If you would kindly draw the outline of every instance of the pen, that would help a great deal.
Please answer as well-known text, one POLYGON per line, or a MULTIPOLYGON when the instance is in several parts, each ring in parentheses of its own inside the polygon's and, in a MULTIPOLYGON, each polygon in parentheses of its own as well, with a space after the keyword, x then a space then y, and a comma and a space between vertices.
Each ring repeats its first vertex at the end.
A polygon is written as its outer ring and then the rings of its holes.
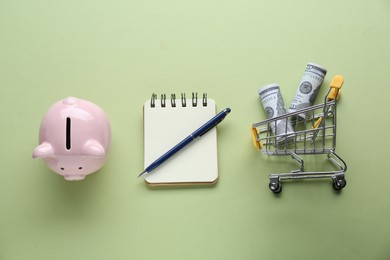
POLYGON ((184 147, 192 141, 197 138, 202 136, 221 122, 231 110, 230 108, 226 108, 195 131, 184 139, 171 149, 156 160, 145 169, 138 177, 140 177, 152 171, 184 147))

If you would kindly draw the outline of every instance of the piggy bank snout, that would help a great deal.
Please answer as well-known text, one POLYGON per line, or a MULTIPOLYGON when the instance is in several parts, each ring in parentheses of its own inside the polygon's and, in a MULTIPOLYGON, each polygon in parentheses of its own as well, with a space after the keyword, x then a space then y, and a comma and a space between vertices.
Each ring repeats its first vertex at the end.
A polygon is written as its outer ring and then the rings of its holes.
POLYGON ((76 175, 78 176, 74 175, 70 175, 68 176, 64 175, 64 179, 68 181, 76 181, 85 179, 85 175, 76 175))
POLYGON ((76 168, 74 167, 60 167, 61 173, 61 175, 63 175, 65 180, 81 180, 85 178, 86 174, 84 168, 81 166, 80 166, 76 168))
POLYGON ((93 162, 82 162, 76 163, 78 162, 73 162, 69 163, 66 165, 59 160, 59 164, 57 165, 56 172, 58 172, 58 167, 59 165, 60 174, 63 175, 65 180, 80 180, 84 179, 86 175, 99 169, 101 165, 94 165, 93 162))

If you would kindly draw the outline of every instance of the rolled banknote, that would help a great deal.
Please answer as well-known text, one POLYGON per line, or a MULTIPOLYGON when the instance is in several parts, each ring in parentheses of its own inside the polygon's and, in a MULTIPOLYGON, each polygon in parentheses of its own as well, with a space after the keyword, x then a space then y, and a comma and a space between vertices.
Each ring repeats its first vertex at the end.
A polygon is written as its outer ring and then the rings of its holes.
MULTIPOLYGON (((308 107, 313 105, 316 97, 319 91, 322 84, 327 71, 325 68, 320 65, 313 63, 308 63, 305 70, 298 88, 296 92, 295 96, 288 111, 289 112, 294 112, 300 109, 308 107)), ((304 117, 304 114, 300 114, 301 117, 304 117)))
MULTIPOLYGON (((257 91, 260 97, 261 102, 267 115, 269 119, 286 114, 286 110, 285 106, 280 89, 279 85, 277 83, 273 83, 262 87, 257 91)), ((290 118, 284 118, 271 123, 269 124, 274 135, 280 135, 276 140, 277 143, 280 143, 286 140, 286 136, 291 136, 294 132, 291 123, 290 118)))

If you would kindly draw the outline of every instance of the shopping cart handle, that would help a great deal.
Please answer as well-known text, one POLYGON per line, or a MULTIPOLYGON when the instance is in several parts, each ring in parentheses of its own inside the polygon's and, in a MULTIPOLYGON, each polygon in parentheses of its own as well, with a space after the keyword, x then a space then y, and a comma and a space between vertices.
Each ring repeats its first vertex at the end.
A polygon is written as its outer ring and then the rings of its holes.
POLYGON ((344 82, 344 78, 340 75, 336 75, 332 80, 330 84, 330 88, 331 88, 330 92, 327 98, 329 100, 333 100, 337 99, 338 100, 341 94, 341 88, 344 82))
POLYGON ((254 146, 259 150, 261 150, 262 144, 258 139, 259 132, 258 131, 256 128, 257 127, 251 127, 251 130, 253 141, 254 146))
POLYGON ((344 78, 340 75, 335 75, 337 76, 334 76, 330 84, 331 89, 332 88, 335 88, 340 89, 342 86, 344 82, 344 78))

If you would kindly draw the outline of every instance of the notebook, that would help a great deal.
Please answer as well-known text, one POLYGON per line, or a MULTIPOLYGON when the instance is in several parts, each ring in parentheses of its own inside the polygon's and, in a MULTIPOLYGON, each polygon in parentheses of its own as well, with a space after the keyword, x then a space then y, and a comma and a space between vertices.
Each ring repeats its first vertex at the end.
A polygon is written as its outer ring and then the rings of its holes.
MULTIPOLYGON (((214 100, 208 99, 206 94, 203 94, 202 98, 198 98, 197 94, 193 93, 191 98, 187 98, 183 93, 178 99, 174 93, 168 99, 165 93, 159 97, 155 94, 148 100, 144 104, 144 166, 145 168, 209 120, 216 115, 216 105, 214 100)), ((150 173, 145 175, 145 180, 148 185, 171 185, 206 184, 212 184, 217 182, 218 178, 217 139, 217 133, 216 126, 206 134, 190 143, 150 173)))

